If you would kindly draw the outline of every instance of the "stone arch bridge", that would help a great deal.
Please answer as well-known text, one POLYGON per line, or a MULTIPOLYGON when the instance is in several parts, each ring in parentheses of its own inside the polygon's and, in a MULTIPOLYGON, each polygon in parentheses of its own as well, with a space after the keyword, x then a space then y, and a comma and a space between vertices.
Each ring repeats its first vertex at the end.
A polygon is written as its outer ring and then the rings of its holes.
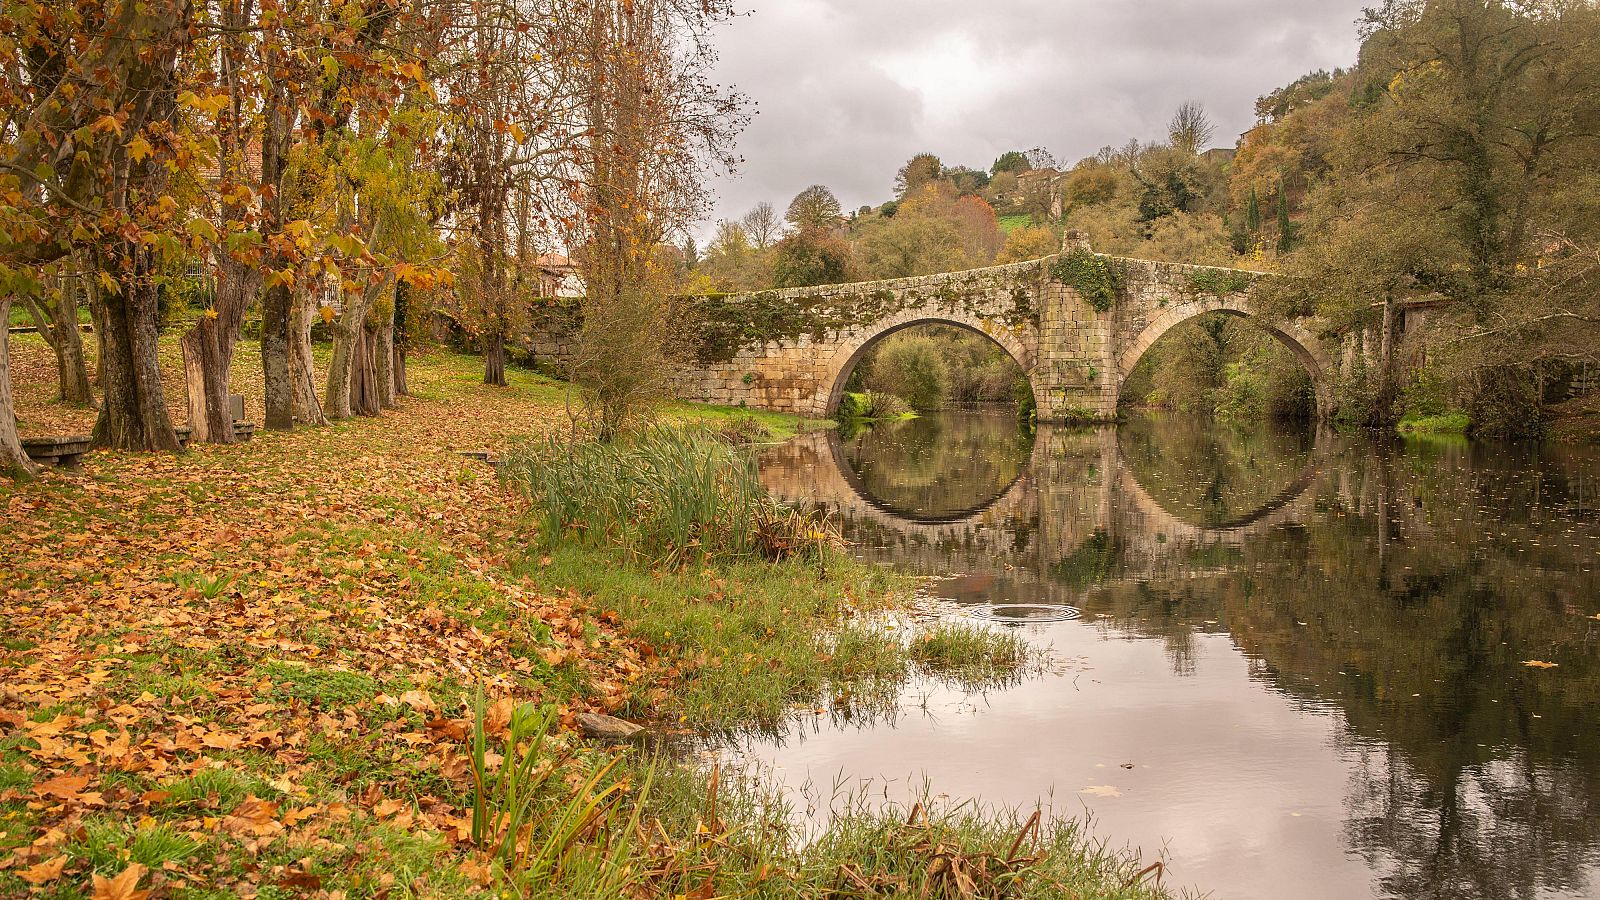
POLYGON ((1121 275, 1122 286, 1110 308, 1101 312, 1055 276, 1059 255, 1042 259, 982 269, 894 280, 769 291, 703 301, 699 317, 706 322, 696 369, 687 375, 681 391, 687 398, 823 418, 834 414, 854 366, 874 343, 897 330, 925 323, 946 323, 984 334, 1005 349, 1029 376, 1041 422, 1114 418, 1122 383, 1150 346, 1175 325, 1210 311, 1247 317, 1283 342, 1309 371, 1323 416, 1332 415, 1332 386, 1339 373, 1341 337, 1326 333, 1324 322, 1309 318, 1281 320, 1266 315, 1253 296, 1264 275, 1244 271, 1100 256, 1121 275))
MULTIPOLYGON (((981 269, 892 280, 764 291, 746 294, 682 298, 682 320, 691 333, 696 356, 677 386, 683 398, 826 419, 836 410, 853 367, 874 343, 897 330, 925 323, 947 323, 986 335, 1007 351, 1028 375, 1041 423, 1114 419, 1122 384, 1146 351, 1170 329, 1201 314, 1216 312, 1248 318, 1287 346, 1310 374, 1321 418, 1333 417, 1334 385, 1360 361, 1374 366, 1380 342, 1376 328, 1341 334, 1316 316, 1285 319, 1269 315, 1257 297, 1264 280, 1281 276, 1231 269, 1092 255, 1120 276, 1121 286, 1106 310, 1097 309, 1057 275, 1063 255, 981 269)), ((535 359, 563 366, 579 319, 576 304, 544 306, 533 323, 527 345, 535 359)), ((1427 322, 1427 304, 1405 307, 1395 325, 1399 338, 1427 322)), ((1082 241, 1071 253, 1090 253, 1082 241)))

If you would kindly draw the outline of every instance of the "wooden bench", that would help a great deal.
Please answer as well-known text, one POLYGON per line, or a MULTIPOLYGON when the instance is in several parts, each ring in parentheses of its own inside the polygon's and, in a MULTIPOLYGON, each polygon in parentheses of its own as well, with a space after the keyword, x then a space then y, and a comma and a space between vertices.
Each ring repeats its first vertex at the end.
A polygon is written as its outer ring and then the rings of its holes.
POLYGON ((69 469, 77 469, 79 457, 90 449, 91 438, 87 435, 22 438, 21 446, 31 459, 41 463, 69 469))
MULTIPOLYGON (((248 442, 252 438, 256 428, 255 423, 236 421, 233 424, 233 433, 236 442, 248 442)), ((175 428, 175 430, 180 447, 187 448, 192 436, 192 428, 186 424, 175 428)))
MULTIPOLYGON (((24 451, 33 460, 40 463, 76 470, 81 456, 90 450, 91 437, 87 435, 70 435, 22 438, 20 442, 24 451)), ((253 437, 256 427, 255 423, 236 421, 232 424, 236 442, 247 442, 253 437)), ((176 434, 180 447, 186 448, 191 438, 192 430, 188 425, 175 427, 176 434)))

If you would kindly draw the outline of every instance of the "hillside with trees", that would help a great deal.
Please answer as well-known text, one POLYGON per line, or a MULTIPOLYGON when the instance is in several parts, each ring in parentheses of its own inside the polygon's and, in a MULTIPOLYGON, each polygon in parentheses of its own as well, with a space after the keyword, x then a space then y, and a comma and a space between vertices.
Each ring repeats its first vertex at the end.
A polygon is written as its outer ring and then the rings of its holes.
MULTIPOLYGON (((777 240, 752 241, 748 222, 725 222, 689 281, 700 289, 730 291, 949 271, 1053 254, 1065 230, 1083 231, 1098 253, 1251 269, 1293 275, 1272 299, 1279 312, 1317 312, 1341 331, 1368 327, 1392 335, 1403 307, 1427 304, 1440 339, 1401 348, 1386 338, 1366 354, 1378 360, 1338 387, 1346 420, 1363 425, 1466 423, 1480 434, 1517 435, 1564 432, 1600 411, 1594 387, 1600 360, 1600 12, 1590 3, 1485 4, 1466 0, 1389 0, 1364 14, 1360 57, 1350 69, 1312 72, 1258 98, 1255 124, 1232 149, 1214 146, 1215 131, 1203 107, 1189 102, 1176 111, 1163 138, 1109 147, 1060 170, 1046 151, 1007 152, 986 171, 947 165, 931 153, 915 156, 896 174, 896 195, 879 205, 810 221, 777 240)), ((1304 374, 1279 344, 1246 321, 1220 318, 1188 322, 1150 352, 1125 388, 1124 400, 1229 416, 1308 415, 1311 401, 1304 374)))

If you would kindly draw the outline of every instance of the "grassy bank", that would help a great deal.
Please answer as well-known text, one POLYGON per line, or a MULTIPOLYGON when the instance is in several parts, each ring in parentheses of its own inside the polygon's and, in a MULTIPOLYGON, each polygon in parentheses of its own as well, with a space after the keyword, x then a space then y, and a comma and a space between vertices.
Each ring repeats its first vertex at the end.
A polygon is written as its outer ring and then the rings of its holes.
MULTIPOLYGON (((1069 823, 1017 836, 1025 817, 955 815, 901 829, 902 814, 856 810, 820 840, 805 842, 762 786, 650 758, 584 741, 574 727, 579 713, 605 712, 650 720, 657 728, 710 729, 766 721, 886 690, 915 667, 946 669, 932 654, 865 625, 899 585, 883 573, 819 555, 653 557, 603 541, 545 540, 534 505, 458 448, 505 450, 530 436, 564 433, 564 385, 517 371, 508 390, 479 385, 475 359, 435 353, 415 359, 410 378, 418 396, 381 419, 261 436, 247 446, 201 447, 183 455, 91 454, 80 473, 49 472, 37 483, 0 486, 0 889, 0 896, 91 897, 99 879, 165 897, 410 896, 849 896, 869 885, 964 884, 941 872, 986 870, 982 884, 1017 884, 1040 896, 1148 896, 1120 884, 1135 871, 1128 860, 1095 854, 1069 823), (528 826, 507 856, 493 839, 513 819, 528 826), (549 733, 532 755, 535 717, 549 708, 549 733)), ((25 384, 24 421, 70 423, 85 413, 49 407, 42 384, 25 384)), ((254 409, 252 344, 242 345, 241 386, 254 409)), ((22 350, 24 371, 46 371, 36 348, 22 350)))

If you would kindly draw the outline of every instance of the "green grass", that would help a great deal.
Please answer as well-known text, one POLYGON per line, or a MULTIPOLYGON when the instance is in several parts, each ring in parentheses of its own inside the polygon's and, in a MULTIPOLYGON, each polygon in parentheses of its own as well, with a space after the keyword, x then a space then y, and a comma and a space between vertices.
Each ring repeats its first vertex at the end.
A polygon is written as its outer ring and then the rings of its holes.
POLYGON ((725 429, 746 430, 752 425, 761 430, 754 438, 754 442, 782 442, 802 432, 832 426, 829 420, 808 419, 788 414, 748 408, 723 406, 686 401, 678 401, 665 405, 662 416, 668 423, 704 425, 720 431, 725 429))
POLYGON ((997 223, 1002 233, 1008 235, 1014 231, 1031 225, 1032 219, 1031 215, 1024 214, 1022 215, 1015 215, 1001 216, 997 218, 997 223))
POLYGON ((1432 435, 1465 435, 1470 425, 1469 415, 1463 411, 1452 411, 1434 415, 1407 415, 1396 426, 1398 431, 1403 434, 1432 435))
POLYGON ((263 675, 273 682, 272 692, 280 698, 297 700, 330 708, 357 704, 369 700, 377 694, 377 687, 373 678, 362 673, 342 671, 331 669, 303 667, 279 661, 269 661, 259 667, 263 675))
MULTIPOLYGON (((8 327, 34 327, 36 322, 23 303, 19 300, 12 305, 9 316, 8 327)), ((91 313, 87 305, 80 305, 77 310, 77 319, 80 324, 86 324, 92 321, 91 313)))
POLYGON ((909 584, 884 570, 842 557, 826 561, 742 562, 656 571, 626 564, 615 552, 567 544, 524 564, 531 579, 547 590, 573 587, 600 608, 618 612, 625 630, 644 640, 657 655, 676 662, 678 682, 659 695, 646 683, 629 700, 624 715, 666 718, 676 723, 718 732, 748 725, 776 727, 803 708, 847 698, 861 704, 892 702, 906 672, 906 655, 897 639, 859 622, 867 613, 893 602, 894 593, 909 584))
POLYGON ((978 625, 950 622, 941 622, 913 639, 910 645, 911 658, 927 673, 975 689, 985 688, 1006 683, 1020 677, 1035 654, 1026 641, 1012 633, 978 625))
POLYGON ((552 439, 525 445, 508 453, 501 466, 501 476, 530 496, 541 519, 541 536, 545 543, 574 542, 587 546, 619 549, 627 560, 678 564, 689 560, 775 558, 814 551, 821 545, 806 536, 823 537, 804 516, 780 508, 762 488, 754 457, 709 431, 659 428, 633 438, 609 443, 552 439))

